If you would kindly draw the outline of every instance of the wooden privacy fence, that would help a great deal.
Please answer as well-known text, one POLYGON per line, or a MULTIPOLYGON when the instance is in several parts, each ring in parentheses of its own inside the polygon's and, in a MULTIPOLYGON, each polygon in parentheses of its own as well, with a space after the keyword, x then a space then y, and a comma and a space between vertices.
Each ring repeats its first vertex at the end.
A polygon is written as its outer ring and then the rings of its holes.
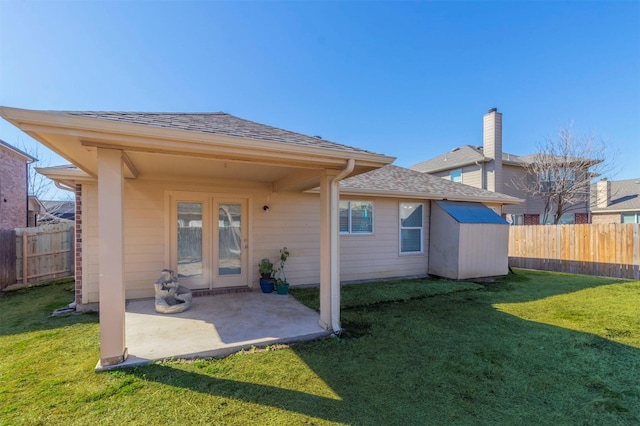
POLYGON ((14 248, 15 278, 14 283, 30 284, 46 280, 68 277, 73 275, 74 250, 73 246, 74 236, 74 224, 62 223, 37 227, 16 229, 13 242, 14 248))
POLYGON ((579 225, 548 225, 514 226, 510 227, 508 253, 510 266, 523 268, 631 279, 640 279, 640 224, 583 224, 579 225))

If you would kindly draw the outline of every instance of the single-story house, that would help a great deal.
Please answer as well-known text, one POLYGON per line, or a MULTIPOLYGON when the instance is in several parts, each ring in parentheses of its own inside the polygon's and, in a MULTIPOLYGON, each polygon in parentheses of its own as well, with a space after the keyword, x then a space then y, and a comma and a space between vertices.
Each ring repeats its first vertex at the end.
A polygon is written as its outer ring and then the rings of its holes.
POLYGON ((320 325, 328 330, 339 331, 340 281, 428 275, 429 217, 432 199, 482 203, 500 213, 502 205, 521 202, 516 198, 452 182, 389 164, 395 158, 246 120, 224 113, 143 113, 60 111, 38 111, 0 107, 1 116, 71 162, 74 166, 40 169, 47 177, 76 191, 76 300, 79 305, 100 302, 101 365, 120 364, 127 356, 124 326, 125 300, 153 296, 153 285, 163 267, 175 270, 182 285, 205 293, 220 289, 245 289, 257 286, 259 261, 263 258, 275 259, 284 245, 291 251, 285 272, 292 286, 320 283, 320 325))
MULTIPOLYGON (((73 222, 75 219, 75 202, 66 200, 43 200, 42 204, 44 208, 38 216, 38 222, 44 224, 44 223, 73 222)), ((38 168, 36 169, 40 174, 43 171, 49 170, 51 168, 38 168)), ((69 168, 69 166, 65 166, 64 168, 69 168)))
POLYGON ((591 185, 591 223, 640 223, 640 178, 612 181, 604 178, 591 185))

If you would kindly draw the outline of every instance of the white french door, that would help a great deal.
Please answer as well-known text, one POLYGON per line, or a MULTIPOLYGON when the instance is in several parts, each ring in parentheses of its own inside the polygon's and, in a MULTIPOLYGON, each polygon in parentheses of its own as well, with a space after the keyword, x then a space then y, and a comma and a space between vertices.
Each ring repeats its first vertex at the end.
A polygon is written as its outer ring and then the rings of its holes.
POLYGON ((171 263, 180 283, 191 289, 208 289, 235 286, 247 286, 249 276, 247 267, 248 263, 248 242, 247 199, 194 193, 175 193, 170 195, 171 211, 170 243, 171 263))
POLYGON ((248 244, 246 220, 247 204, 246 200, 214 198, 213 203, 216 226, 213 232, 213 256, 214 278, 212 282, 212 287, 244 286, 248 285, 247 261, 248 257, 248 244))

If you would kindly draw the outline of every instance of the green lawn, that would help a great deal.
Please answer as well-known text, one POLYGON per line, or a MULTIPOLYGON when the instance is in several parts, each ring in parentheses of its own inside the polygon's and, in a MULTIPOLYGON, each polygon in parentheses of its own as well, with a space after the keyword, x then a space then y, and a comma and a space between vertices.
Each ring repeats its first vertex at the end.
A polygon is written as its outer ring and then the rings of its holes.
MULTIPOLYGON (((471 424, 627 425, 640 422, 640 282, 517 270, 517 274, 492 284, 455 283, 441 280, 419 280, 345 286, 342 291, 344 336, 218 359, 167 362, 97 374, 93 372, 98 356, 98 318, 94 314, 51 319, 49 313, 73 300, 73 285, 65 283, 24 290, 0 296, 0 424, 204 424, 471 424)), ((317 307, 317 289, 295 289, 292 294, 310 306, 317 307)))

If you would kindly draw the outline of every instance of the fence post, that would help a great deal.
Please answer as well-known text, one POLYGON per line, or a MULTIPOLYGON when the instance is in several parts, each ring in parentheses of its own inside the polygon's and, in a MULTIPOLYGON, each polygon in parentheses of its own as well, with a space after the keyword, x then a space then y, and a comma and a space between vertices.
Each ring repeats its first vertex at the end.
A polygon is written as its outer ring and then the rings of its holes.
POLYGON ((24 231, 23 236, 23 284, 27 284, 28 282, 28 278, 27 280, 28 274, 28 233, 24 231))
POLYGON ((0 291, 8 286, 16 283, 16 234, 15 230, 0 230, 0 291))

